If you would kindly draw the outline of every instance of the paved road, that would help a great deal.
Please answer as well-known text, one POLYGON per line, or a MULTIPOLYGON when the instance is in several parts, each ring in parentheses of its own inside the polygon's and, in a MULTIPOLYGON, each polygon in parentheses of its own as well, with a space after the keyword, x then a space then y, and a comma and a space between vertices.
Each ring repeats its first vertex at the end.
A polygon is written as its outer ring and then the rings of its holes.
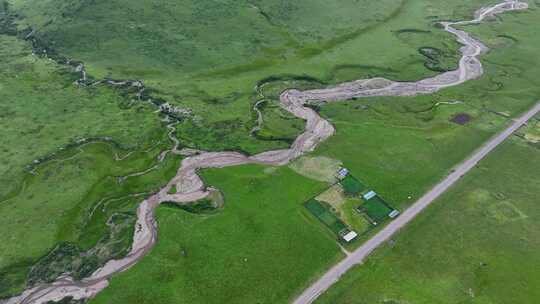
POLYGON ((534 107, 517 119, 513 120, 512 125, 491 139, 475 152, 467 159, 462 163, 455 167, 451 174, 433 188, 410 207, 401 215, 363 245, 349 255, 343 260, 332 268, 324 275, 301 294, 294 302, 294 304, 308 304, 313 302, 320 295, 330 287, 344 274, 355 265, 362 263, 371 252, 391 238, 394 234, 411 221, 437 198, 446 191, 481 160, 536 114, 540 112, 540 101, 534 107))

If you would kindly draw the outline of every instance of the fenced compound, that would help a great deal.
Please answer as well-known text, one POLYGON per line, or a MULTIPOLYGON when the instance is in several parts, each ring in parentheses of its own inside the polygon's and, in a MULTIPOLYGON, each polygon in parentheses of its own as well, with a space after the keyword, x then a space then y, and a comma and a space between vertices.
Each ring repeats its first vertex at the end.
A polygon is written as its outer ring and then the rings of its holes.
POLYGON ((348 172, 342 175, 339 182, 330 186, 320 193, 304 203, 305 208, 342 240, 350 242, 346 237, 354 234, 353 240, 358 235, 363 235, 368 233, 374 228, 388 219, 392 219, 399 215, 399 212, 386 203, 377 193, 371 190, 348 172), (328 191, 338 186, 348 198, 343 197, 342 202, 353 202, 358 201, 357 206, 350 206, 352 214, 342 210, 338 213, 335 209, 339 209, 340 202, 333 202, 331 195, 327 195, 328 191), (356 214, 357 219, 353 218, 354 210, 358 211, 361 214, 356 214), (353 230, 349 227, 353 227, 353 230))

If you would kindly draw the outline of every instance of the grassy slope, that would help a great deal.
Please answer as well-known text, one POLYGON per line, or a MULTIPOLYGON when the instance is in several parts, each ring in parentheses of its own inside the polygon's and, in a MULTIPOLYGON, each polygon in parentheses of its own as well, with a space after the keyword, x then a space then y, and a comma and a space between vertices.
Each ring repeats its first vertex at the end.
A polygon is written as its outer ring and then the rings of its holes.
POLYGON ((538 237, 540 212, 537 207, 540 185, 537 174, 540 170, 540 150, 515 137, 508 143, 504 144, 445 195, 395 238, 395 245, 387 244, 376 252, 365 264, 352 270, 316 303, 442 303, 535 303, 540 297, 537 287, 540 282, 540 276, 537 270, 540 265, 540 241, 538 237), (387 301, 395 298, 395 302, 387 301))
POLYGON ((160 229, 160 240, 149 256, 125 273, 113 278, 111 285, 91 303, 285 303, 302 286, 342 255, 331 238, 321 232, 322 228, 311 221, 306 221, 302 202, 314 193, 321 190, 324 185, 299 176, 287 168, 280 168, 274 171, 257 166, 243 166, 228 169, 204 171, 204 176, 208 183, 222 190, 226 198, 225 208, 220 213, 210 216, 193 215, 181 210, 162 207, 156 212, 160 229))
MULTIPOLYGON (((98 77, 108 75, 118 78, 141 78, 151 87, 158 90, 156 94, 170 101, 195 109, 196 121, 179 128, 180 135, 194 146, 212 150, 237 149, 253 152, 286 146, 286 142, 262 142, 249 137, 249 130, 253 124, 250 104, 256 100, 253 88, 257 82, 271 75, 309 75, 329 83, 373 75, 378 75, 401 79, 414 79, 434 73, 422 65, 427 59, 417 52, 419 47, 429 46, 445 50, 447 57, 455 60, 457 47, 453 37, 434 28, 432 22, 441 19, 458 19, 470 16, 472 11, 488 1, 418 1, 342 1, 338 3, 330 1, 258 1, 210 2, 185 0, 180 2, 163 0, 151 2, 118 0, 85 2, 52 0, 36 3, 30 0, 11 0, 13 9, 28 18, 20 21, 20 27, 30 24, 40 28, 36 35, 62 53, 85 62, 91 74, 98 77), (427 31, 412 38, 397 32, 403 29, 417 29, 427 31), (210 129, 198 134, 193 129, 210 129)), ((278 115, 272 118, 281 121, 278 115)))

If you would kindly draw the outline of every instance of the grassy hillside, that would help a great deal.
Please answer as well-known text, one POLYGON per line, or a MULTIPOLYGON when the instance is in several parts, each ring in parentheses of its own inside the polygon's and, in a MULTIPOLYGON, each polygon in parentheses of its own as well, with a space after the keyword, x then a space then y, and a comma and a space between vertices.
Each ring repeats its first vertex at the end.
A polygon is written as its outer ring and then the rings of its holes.
POLYGON ((540 232, 538 202, 540 186, 537 174, 540 169, 540 152, 537 146, 515 137, 511 141, 500 147, 452 189, 389 243, 380 249, 362 265, 355 268, 346 275, 316 303, 348 304, 381 303, 535 303, 540 296, 537 286, 540 282, 540 276, 537 270, 540 266, 538 230, 540 232))

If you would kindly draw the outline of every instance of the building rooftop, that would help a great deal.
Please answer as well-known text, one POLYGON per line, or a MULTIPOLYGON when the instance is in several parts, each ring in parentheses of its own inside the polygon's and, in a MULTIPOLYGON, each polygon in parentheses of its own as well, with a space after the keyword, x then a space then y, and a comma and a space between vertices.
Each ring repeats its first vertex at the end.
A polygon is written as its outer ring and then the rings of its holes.
POLYGON ((357 233, 353 231, 350 231, 350 232, 342 236, 343 240, 347 241, 345 242, 349 242, 351 241, 357 237, 357 233))

